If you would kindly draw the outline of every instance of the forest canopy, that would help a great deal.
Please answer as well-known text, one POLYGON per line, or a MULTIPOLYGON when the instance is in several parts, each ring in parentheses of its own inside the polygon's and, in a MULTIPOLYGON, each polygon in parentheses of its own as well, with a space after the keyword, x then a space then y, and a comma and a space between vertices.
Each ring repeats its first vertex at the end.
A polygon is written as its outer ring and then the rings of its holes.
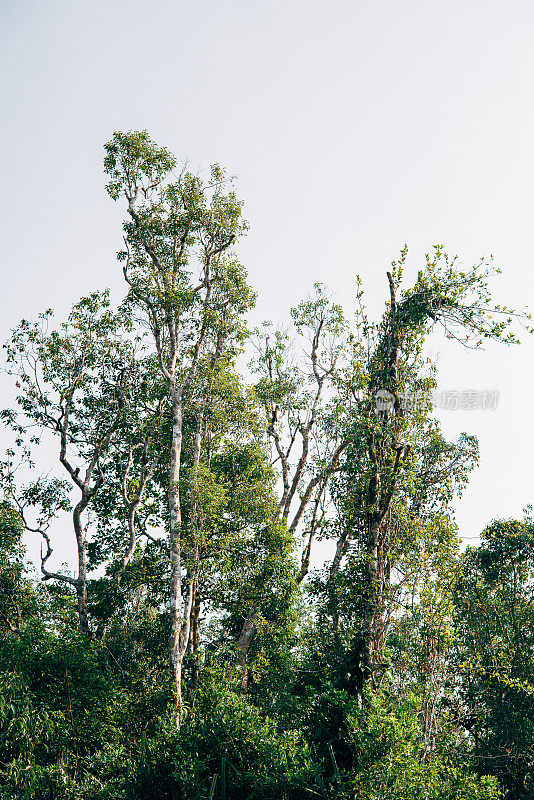
POLYGON ((179 167, 177 159, 142 130, 115 134, 105 146, 106 192, 124 211, 123 242, 118 259, 124 278, 124 297, 114 306, 104 286, 79 300, 62 323, 47 309, 34 321, 22 320, 5 346, 7 370, 16 388, 16 405, 0 412, 13 437, 0 469, 0 798, 121 800, 309 799, 356 800, 511 800, 534 797, 534 519, 528 506, 523 520, 489 520, 478 547, 463 549, 453 509, 479 459, 478 442, 468 432, 448 442, 433 411, 438 369, 425 349, 434 330, 464 348, 480 349, 489 340, 515 345, 517 322, 530 331, 528 317, 494 301, 493 286, 499 270, 486 258, 467 268, 440 245, 431 249, 412 284, 405 280, 406 248, 384 273, 384 314, 375 321, 367 313, 362 282, 355 276, 354 313, 348 314, 325 287, 316 283, 280 329, 268 322, 251 332, 246 319, 256 300, 237 250, 248 227, 233 181, 218 164, 205 179, 179 167), (56 531, 68 518, 77 564, 62 567, 56 531), (25 557, 24 535, 41 543, 37 577, 25 557), (39 469, 42 447, 56 459, 39 469))

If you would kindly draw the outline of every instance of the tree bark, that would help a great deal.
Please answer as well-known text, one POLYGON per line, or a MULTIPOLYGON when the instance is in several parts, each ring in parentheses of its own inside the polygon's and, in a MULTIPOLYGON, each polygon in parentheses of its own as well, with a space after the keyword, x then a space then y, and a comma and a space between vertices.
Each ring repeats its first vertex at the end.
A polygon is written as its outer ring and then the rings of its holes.
POLYGON ((180 720, 183 712, 182 697, 182 669, 183 653, 181 653, 183 637, 182 594, 181 553, 181 528, 180 475, 180 465, 183 430, 183 406, 182 391, 172 388, 172 408, 173 422, 168 497, 170 513, 170 533, 169 542, 171 573, 170 580, 170 608, 171 622, 170 645, 170 667, 174 682, 175 700, 175 706, 180 720))
POLYGON ((244 621, 237 643, 238 653, 238 661, 241 673, 241 678, 240 687, 242 692, 246 693, 248 689, 249 677, 249 671, 247 663, 248 652, 253 639, 257 631, 257 623, 259 615, 259 609, 254 609, 244 621))

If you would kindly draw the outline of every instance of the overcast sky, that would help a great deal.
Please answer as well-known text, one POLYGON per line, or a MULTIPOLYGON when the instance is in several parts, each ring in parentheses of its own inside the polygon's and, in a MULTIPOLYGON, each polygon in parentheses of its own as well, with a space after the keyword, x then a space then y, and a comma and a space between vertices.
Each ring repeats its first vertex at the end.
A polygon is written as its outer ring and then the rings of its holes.
MULTIPOLYGON (((434 243, 441 242, 467 264, 490 252, 504 272, 493 288, 498 301, 518 307, 534 303, 534 155, 534 3, 530 0, 363 1, 159 0, 0 0, 0 76, 2 87, 0 236, 2 259, 0 335, 3 342, 19 320, 52 306, 62 319, 73 302, 87 291, 110 286, 117 301, 124 291, 114 253, 120 247, 122 210, 105 195, 101 146, 117 130, 146 129, 196 171, 218 161, 236 176, 251 229, 240 253, 260 298, 253 319, 282 318, 316 281, 326 282, 350 308, 355 273, 362 275, 370 307, 378 314, 387 295, 386 268, 406 242, 413 275, 434 243)), ((494 516, 520 516, 524 505, 534 501, 533 468, 534 339, 527 337, 519 349, 493 345, 483 353, 466 353, 435 338, 432 345, 438 357, 442 389, 495 389, 501 393, 496 411, 440 411, 447 435, 466 430, 479 436, 482 461, 457 509, 462 535, 470 542, 494 516)), ((0 373, 3 406, 10 396, 10 381, 0 373)))

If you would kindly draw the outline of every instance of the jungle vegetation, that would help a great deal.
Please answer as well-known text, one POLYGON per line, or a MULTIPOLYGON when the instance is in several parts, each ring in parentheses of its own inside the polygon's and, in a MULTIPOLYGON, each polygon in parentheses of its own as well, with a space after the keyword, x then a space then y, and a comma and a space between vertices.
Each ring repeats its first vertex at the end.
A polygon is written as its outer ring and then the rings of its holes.
POLYGON ((381 319, 368 318, 361 281, 355 278, 355 313, 348 314, 320 284, 291 312, 284 330, 268 323, 250 332, 246 318, 256 299, 236 250, 248 227, 232 182, 216 164, 206 180, 178 167, 175 157, 143 132, 116 133, 104 148, 107 192, 124 210, 123 247, 117 256, 124 275, 124 298, 115 306, 102 288, 77 302, 64 322, 56 323, 52 311, 17 326, 5 348, 7 371, 16 385, 16 406, 1 412, 14 442, 0 465, 0 797, 4 800, 234 800, 481 800, 534 798, 534 519, 528 506, 522 520, 489 520, 478 547, 462 548, 453 509, 478 461, 478 441, 467 433, 450 442, 444 436, 431 404, 438 374, 424 347, 432 330, 475 350, 491 340, 514 344, 517 314, 493 301, 490 286, 497 271, 486 259, 466 269, 441 246, 434 247, 411 285, 404 280, 407 249, 384 275, 385 305, 381 319), (75 544, 76 565, 61 566, 57 525, 67 526, 75 544), (29 536, 42 542, 39 562, 33 571, 22 544, 29 536), (55 460, 40 469, 41 448, 55 460))

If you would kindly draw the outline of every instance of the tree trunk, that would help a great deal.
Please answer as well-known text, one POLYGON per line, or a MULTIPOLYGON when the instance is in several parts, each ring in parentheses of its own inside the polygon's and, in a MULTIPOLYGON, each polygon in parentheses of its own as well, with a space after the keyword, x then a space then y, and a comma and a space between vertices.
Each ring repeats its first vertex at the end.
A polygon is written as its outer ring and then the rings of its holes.
POLYGON ((170 517, 169 551, 171 571, 170 584, 170 610, 171 622, 170 645, 170 666, 175 692, 175 705, 180 723, 183 712, 182 699, 182 663, 183 659, 182 646, 183 630, 182 601, 181 548, 181 527, 180 478, 180 465, 182 441, 182 429, 183 415, 182 392, 172 387, 172 407, 173 419, 168 498, 170 517))
POLYGON ((254 609, 245 620, 237 643, 238 651, 238 661, 241 672, 241 682, 240 687, 242 692, 246 693, 248 689, 249 673, 247 662, 248 653, 253 639, 257 631, 257 622, 259 613, 258 609, 254 609))
POLYGON ((343 679, 350 693, 362 698, 365 685, 372 677, 374 672, 380 665, 381 600, 379 559, 381 519, 370 519, 366 550, 363 577, 363 606, 360 630, 353 638, 349 649, 347 653, 344 667, 345 675, 343 679))
POLYGON ((88 639, 92 639, 92 634, 89 625, 87 607, 87 586, 85 577, 83 578, 79 578, 76 583, 77 604, 81 633, 88 639))
POLYGON ((83 492, 81 501, 75 506, 73 513, 73 522, 77 544, 78 564, 78 576, 75 583, 77 598, 77 607, 81 632, 89 640, 92 636, 88 618, 87 599, 87 558, 85 536, 81 520, 81 515, 88 502, 83 492))

